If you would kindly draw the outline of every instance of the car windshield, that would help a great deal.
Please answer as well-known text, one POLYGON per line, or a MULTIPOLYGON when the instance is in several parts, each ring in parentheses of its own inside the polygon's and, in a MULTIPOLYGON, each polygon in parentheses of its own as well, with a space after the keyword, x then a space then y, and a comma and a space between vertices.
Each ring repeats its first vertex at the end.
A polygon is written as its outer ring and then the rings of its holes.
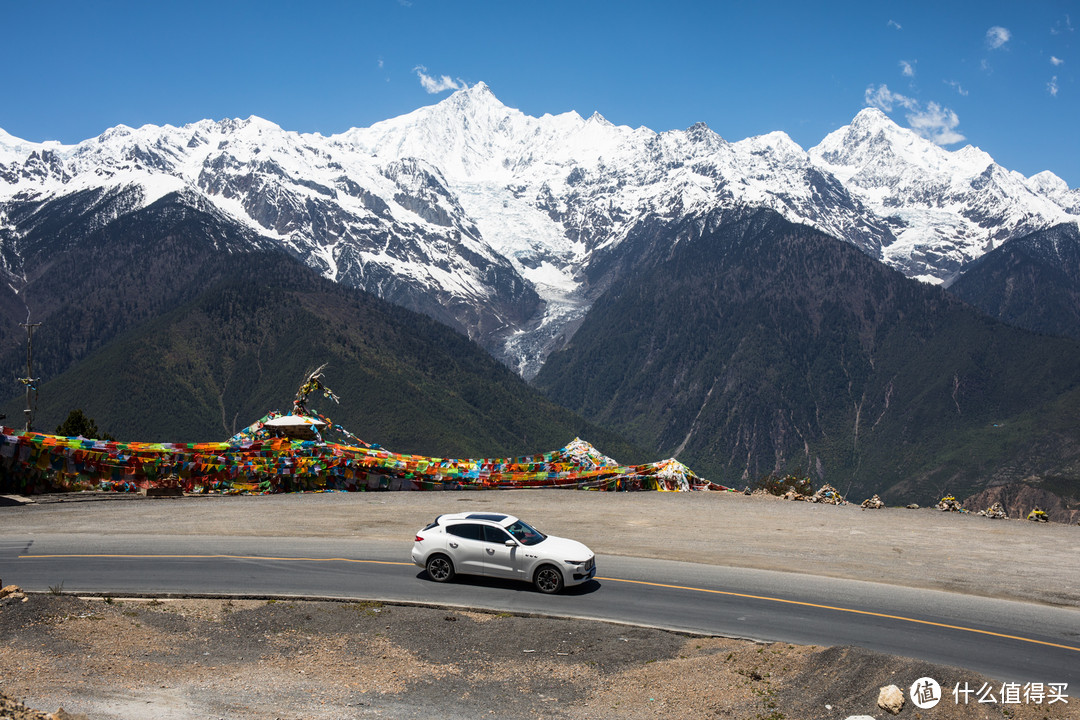
POLYGON ((532 527, 523 521, 518 520, 505 528, 512 536, 522 544, 528 546, 534 545, 544 540, 547 536, 532 527))

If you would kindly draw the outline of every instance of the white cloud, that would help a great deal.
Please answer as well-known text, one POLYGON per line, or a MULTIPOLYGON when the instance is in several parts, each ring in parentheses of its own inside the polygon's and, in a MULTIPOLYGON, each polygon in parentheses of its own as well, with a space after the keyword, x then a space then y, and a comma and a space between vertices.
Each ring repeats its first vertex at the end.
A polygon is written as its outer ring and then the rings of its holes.
POLYGON ((964 97, 968 96, 969 92, 962 87, 958 81, 945 81, 945 83, 956 90, 959 95, 964 97))
POLYGON ((884 84, 878 87, 871 86, 867 88, 864 97, 866 104, 886 112, 891 112, 895 106, 906 109, 906 117, 910 127, 922 137, 940 145, 949 145, 963 141, 966 137, 956 131, 959 121, 956 113, 932 101, 923 106, 918 100, 890 91, 884 84))
POLYGON ((1060 66, 1064 64, 1064 60, 1051 55, 1050 61, 1052 65, 1056 66, 1060 66))
POLYGON ((414 68, 423 88, 430 94, 435 94, 443 92, 447 90, 460 90, 466 87, 465 83, 459 79, 455 80, 446 75, 436 78, 426 74, 427 68, 423 66, 418 66, 414 68))
POLYGON ((999 26, 993 26, 986 31, 986 40, 987 44, 990 49, 998 49, 1004 46, 1011 38, 1011 32, 1006 28, 999 26))
POLYGON ((377 64, 379 69, 383 69, 384 67, 384 60, 381 56, 380 58, 378 58, 377 64))
POLYGON ((960 122, 956 113, 933 102, 929 102, 925 108, 917 109, 907 115, 910 126, 921 136, 939 145, 950 145, 963 141, 966 137, 954 130, 960 122))
POLYGON ((913 77, 915 73, 914 63, 902 60, 899 62, 903 76, 908 77, 913 77))
POLYGON ((896 29, 897 30, 902 30, 902 26, 897 22, 891 19, 890 19, 887 24, 888 26, 896 29))
POLYGON ((889 91, 887 85, 883 84, 879 87, 875 89, 872 85, 865 90, 864 98, 866 105, 877 108, 885 112, 891 112, 896 105, 904 107, 908 109, 915 109, 918 105, 917 101, 900 94, 889 91))
POLYGON ((1049 93, 1052 97, 1056 97, 1059 91, 1058 80, 1057 76, 1053 76, 1051 80, 1047 85, 1047 89, 1049 93))

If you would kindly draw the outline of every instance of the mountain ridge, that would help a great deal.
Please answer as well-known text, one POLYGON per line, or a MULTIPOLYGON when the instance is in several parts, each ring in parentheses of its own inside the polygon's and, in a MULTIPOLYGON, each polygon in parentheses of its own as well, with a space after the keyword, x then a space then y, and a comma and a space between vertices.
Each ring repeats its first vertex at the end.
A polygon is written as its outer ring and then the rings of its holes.
MULTIPOLYGON (((594 299, 621 276, 607 261, 627 254, 618 247, 641 228, 747 207, 767 207, 851 243, 877 259, 923 280, 950 282, 980 253, 1033 229, 1078 216, 1080 194, 1048 172, 1026 179, 990 163, 986 177, 973 169, 990 156, 976 150, 944 151, 869 108, 808 151, 779 131, 731 143, 702 124, 663 133, 614 125, 596 113, 586 119, 574 111, 534 118, 502 104, 488 85, 479 83, 408 114, 331 136, 295 133, 254 115, 244 120, 201 121, 183 126, 117 127, 75 145, 28 142, 0 134, 0 253, 15 262, 24 228, 10 218, 15 205, 48 202, 85 189, 138 186, 145 206, 169 193, 184 190, 203 197, 239 225, 283 247, 332 280, 364 289, 456 327, 528 379, 573 332, 594 299), (873 186, 863 161, 879 134, 903 145, 905 164, 873 186), (906 187, 936 177, 936 198, 913 196, 906 187), (833 146, 844 131, 867 136, 838 155, 833 146), (952 228, 960 240, 940 237, 952 228), (911 158, 932 157, 921 166, 911 158)), ((9 263, 9 281, 19 286, 18 270, 9 263)))

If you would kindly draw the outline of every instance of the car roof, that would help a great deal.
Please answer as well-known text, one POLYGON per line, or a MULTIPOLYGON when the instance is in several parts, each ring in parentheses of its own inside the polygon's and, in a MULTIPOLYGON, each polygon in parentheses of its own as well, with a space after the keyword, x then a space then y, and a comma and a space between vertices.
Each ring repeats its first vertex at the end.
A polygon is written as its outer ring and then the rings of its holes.
POLYGON ((504 527, 516 522, 519 519, 509 514, 481 511, 474 511, 470 512, 466 512, 443 514, 437 520, 442 524, 454 523, 467 520, 484 521, 495 523, 504 527))

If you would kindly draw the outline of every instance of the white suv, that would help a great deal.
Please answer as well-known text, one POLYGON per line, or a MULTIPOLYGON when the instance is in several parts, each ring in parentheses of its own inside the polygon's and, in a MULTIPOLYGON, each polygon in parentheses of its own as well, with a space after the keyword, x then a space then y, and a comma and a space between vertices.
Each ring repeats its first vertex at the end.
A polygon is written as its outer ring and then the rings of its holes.
POLYGON ((545 535, 514 516, 488 512, 467 512, 441 515, 416 534, 411 557, 415 564, 426 569, 428 576, 436 582, 448 582, 458 573, 521 580, 533 583, 541 593, 558 593, 565 587, 583 583, 595 577, 595 557, 588 547, 576 541, 545 535))

